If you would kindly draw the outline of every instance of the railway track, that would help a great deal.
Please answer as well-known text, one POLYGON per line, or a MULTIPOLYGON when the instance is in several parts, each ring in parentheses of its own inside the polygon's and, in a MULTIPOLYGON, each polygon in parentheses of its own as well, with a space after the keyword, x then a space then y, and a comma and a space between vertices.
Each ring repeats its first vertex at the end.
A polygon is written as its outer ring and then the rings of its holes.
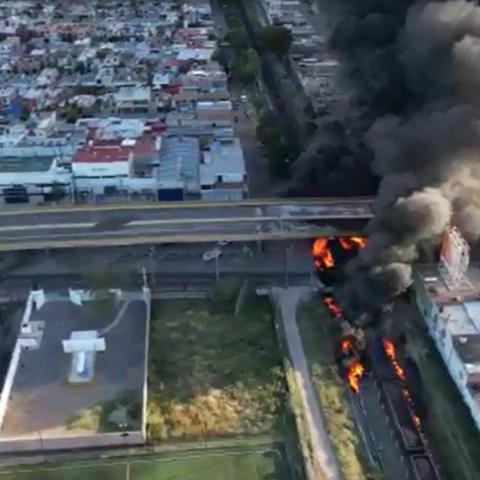
POLYGON ((403 367, 396 355, 395 344, 389 339, 376 334, 368 336, 366 341, 361 340, 364 334, 357 333, 351 323, 349 328, 345 327, 346 322, 341 310, 336 304, 332 296, 323 297, 333 321, 341 321, 343 334, 339 341, 337 360, 341 374, 350 388, 350 401, 357 426, 365 449, 370 459, 370 463, 382 469, 388 480, 442 480, 432 457, 426 436, 422 427, 422 421, 418 414, 419 410, 412 397, 403 367), (362 365, 360 372, 352 383, 352 366, 362 365))
POLYGON ((406 459, 412 480, 441 480, 440 474, 432 457, 426 436, 422 427, 422 422, 417 414, 418 410, 410 394, 408 384, 398 359, 387 357, 384 339, 377 336, 370 338, 368 344, 368 356, 371 366, 371 375, 379 392, 379 398, 383 405, 396 439, 406 459))

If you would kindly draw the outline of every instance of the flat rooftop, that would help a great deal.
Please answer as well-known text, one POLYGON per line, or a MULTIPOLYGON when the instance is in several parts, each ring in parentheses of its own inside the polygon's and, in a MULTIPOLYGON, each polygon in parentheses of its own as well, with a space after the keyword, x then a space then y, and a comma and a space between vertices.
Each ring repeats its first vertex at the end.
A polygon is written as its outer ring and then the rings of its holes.
POLYGON ((416 272, 420 277, 428 291, 432 299, 439 305, 444 305, 463 302, 480 300, 480 268, 476 265, 470 265, 466 273, 466 277, 471 287, 453 288, 449 288, 441 276, 437 264, 419 264, 415 266, 416 272))
MULTIPOLYGON (((1 434, 2 438, 11 437, 28 437, 41 435, 45 437, 57 437, 73 431, 67 429, 68 422, 81 411, 118 398, 127 392, 135 398, 142 399, 145 362, 146 316, 146 303, 139 298, 128 301, 128 305, 123 310, 124 300, 115 305, 115 314, 104 315, 87 301, 83 306, 74 305, 67 298, 46 302, 40 310, 34 312, 31 317, 31 322, 44 322, 43 338, 38 350, 22 350, 18 367, 14 380, 1 434), (63 352, 62 340, 68 339, 72 331, 85 330, 101 330, 109 327, 104 335, 107 350, 96 354, 94 379, 91 383, 79 385, 68 385, 68 374, 71 367, 71 355, 63 352), (121 309, 124 313, 115 318, 121 309)), ((83 430, 78 433, 95 433, 83 430)))
POLYGON ((33 171, 43 172, 49 170, 50 166, 52 165, 53 157, 6 157, 4 156, 0 158, 0 173, 6 173, 29 172, 33 171))

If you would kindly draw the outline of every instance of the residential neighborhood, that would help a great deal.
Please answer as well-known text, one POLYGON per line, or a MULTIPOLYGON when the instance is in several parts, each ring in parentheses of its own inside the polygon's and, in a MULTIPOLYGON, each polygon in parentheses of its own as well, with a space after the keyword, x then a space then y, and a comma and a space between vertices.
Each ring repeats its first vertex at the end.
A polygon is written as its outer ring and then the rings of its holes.
POLYGON ((0 80, 0 204, 76 203, 136 200, 172 200, 195 199, 239 200, 248 196, 247 177, 242 146, 235 130, 234 104, 227 87, 228 76, 215 58, 217 41, 210 3, 206 0, 191 3, 174 1, 142 2, 91 1, 65 6, 64 2, 0 1, 0 80))
POLYGON ((328 30, 325 24, 325 16, 320 13, 317 2, 301 0, 260 0, 259 3, 265 17, 269 24, 283 26, 291 32, 292 39, 289 52, 294 66, 293 73, 316 111, 323 111, 334 108, 341 108, 348 96, 346 90, 341 87, 339 72, 340 63, 332 54, 328 47, 328 30))

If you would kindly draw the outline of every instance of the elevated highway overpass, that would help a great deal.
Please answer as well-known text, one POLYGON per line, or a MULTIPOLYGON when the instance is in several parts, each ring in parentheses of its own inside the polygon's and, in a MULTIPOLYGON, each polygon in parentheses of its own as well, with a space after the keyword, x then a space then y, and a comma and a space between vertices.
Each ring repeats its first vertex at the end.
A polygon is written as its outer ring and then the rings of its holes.
POLYGON ((169 243, 182 243, 225 240, 265 240, 310 238, 322 235, 339 235, 358 233, 361 228, 373 215, 371 198, 333 199, 329 198, 249 200, 241 202, 174 202, 170 203, 120 204, 23 208, 0 209, 0 251, 11 251, 31 249, 169 243))

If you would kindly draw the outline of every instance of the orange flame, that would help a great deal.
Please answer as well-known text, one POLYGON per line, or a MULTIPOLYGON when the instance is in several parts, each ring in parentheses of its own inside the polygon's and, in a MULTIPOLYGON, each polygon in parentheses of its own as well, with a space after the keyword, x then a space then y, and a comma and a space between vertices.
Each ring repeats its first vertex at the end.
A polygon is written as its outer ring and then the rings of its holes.
POLYGON ((315 240, 312 247, 312 253, 315 260, 314 261, 315 267, 321 270, 333 267, 335 264, 333 256, 331 252, 328 247, 329 238, 320 237, 315 240))
POLYGON ((343 338, 341 342, 341 350, 344 352, 348 352, 351 346, 351 340, 348 338, 343 338))
MULTIPOLYGON (((382 338, 382 342, 385 353, 391 364, 394 369, 396 375, 400 380, 405 381, 406 378, 404 370, 401 368, 396 358, 395 346, 392 341, 386 338, 382 338)), ((402 395, 408 404, 410 408, 410 416, 416 428, 421 428, 421 422, 420 418, 416 415, 413 409, 413 401, 409 392, 407 388, 402 388, 402 395)))
POLYGON ((400 366, 396 358, 395 346, 392 341, 386 338, 382 338, 382 342, 385 353, 391 364, 394 370, 397 377, 401 380, 405 380, 405 375, 404 371, 400 366))
POLYGON ((402 390, 402 395, 405 400, 406 400, 410 407, 410 416, 412 420, 413 423, 417 429, 421 427, 421 422, 420 418, 416 415, 413 409, 413 401, 408 390, 404 387, 402 390))
POLYGON ((344 250, 350 250, 355 247, 359 249, 364 247, 365 246, 367 241, 366 238, 357 236, 350 236, 348 237, 339 237, 339 242, 341 246, 344 250))
POLYGON ((341 308, 337 305, 332 297, 323 297, 323 302, 326 306, 330 313, 337 318, 341 318, 342 316, 342 312, 341 308))
POLYGON ((422 424, 420 419, 416 414, 412 412, 411 415, 412 420, 416 428, 419 429, 422 427, 422 424))
POLYGON ((347 376, 347 380, 352 390, 356 393, 358 393, 360 389, 360 385, 359 382, 365 371, 364 367, 360 361, 356 360, 348 367, 346 375, 347 376))

